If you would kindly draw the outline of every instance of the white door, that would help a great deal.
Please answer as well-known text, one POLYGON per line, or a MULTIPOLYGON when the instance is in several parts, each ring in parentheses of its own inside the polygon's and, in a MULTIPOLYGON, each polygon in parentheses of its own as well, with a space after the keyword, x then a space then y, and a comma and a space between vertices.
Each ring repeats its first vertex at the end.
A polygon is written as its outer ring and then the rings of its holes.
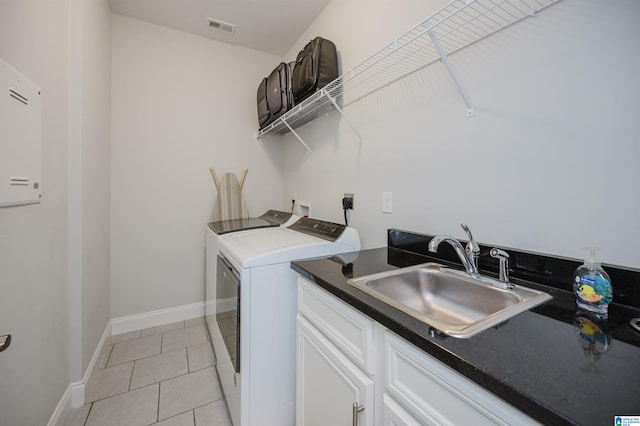
POLYGON ((297 395, 296 408, 297 424, 308 426, 331 426, 374 425, 374 382, 344 355, 302 316, 298 316, 297 329, 297 395), (354 424, 354 414, 356 419, 354 424))

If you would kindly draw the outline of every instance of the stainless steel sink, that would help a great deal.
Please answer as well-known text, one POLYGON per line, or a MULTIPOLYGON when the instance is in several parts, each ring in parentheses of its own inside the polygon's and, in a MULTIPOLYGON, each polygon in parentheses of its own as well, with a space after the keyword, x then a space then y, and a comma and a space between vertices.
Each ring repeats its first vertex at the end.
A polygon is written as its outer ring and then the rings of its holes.
POLYGON ((501 283, 497 280, 482 276, 472 276, 462 271, 451 269, 435 263, 424 264, 347 280, 349 284, 383 301, 424 322, 433 328, 447 335, 460 338, 468 338, 488 328, 499 324, 552 298, 546 293, 518 285, 513 289, 508 290, 501 288, 501 283))

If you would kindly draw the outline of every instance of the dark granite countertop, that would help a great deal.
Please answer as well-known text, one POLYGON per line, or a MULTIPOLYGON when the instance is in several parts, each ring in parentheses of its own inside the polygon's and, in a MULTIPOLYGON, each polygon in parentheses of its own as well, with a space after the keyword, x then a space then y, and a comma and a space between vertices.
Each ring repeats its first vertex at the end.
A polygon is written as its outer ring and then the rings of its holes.
POLYGON ((640 415, 640 334, 631 329, 628 323, 631 318, 640 317, 640 311, 635 307, 611 304, 608 320, 599 320, 577 312, 574 295, 566 290, 538 284, 512 276, 513 283, 545 291, 553 296, 553 300, 532 310, 518 315, 496 328, 491 328, 467 339, 460 339, 438 335, 431 338, 428 325, 349 285, 347 279, 394 269, 398 267, 434 261, 456 267, 444 259, 437 259, 393 247, 368 250, 336 257, 291 262, 292 268, 297 272, 499 397, 544 424, 563 424, 604 425, 613 424, 614 415, 640 415), (588 333, 595 328, 601 333, 588 333), (587 334, 580 329, 587 326, 587 334), (596 348, 591 355, 588 348, 596 348))

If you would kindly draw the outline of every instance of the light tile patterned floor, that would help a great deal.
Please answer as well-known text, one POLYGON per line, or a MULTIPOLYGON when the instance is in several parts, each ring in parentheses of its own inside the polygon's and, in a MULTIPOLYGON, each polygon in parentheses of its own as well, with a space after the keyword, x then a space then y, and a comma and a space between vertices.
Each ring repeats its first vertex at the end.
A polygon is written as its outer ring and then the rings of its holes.
POLYGON ((194 319, 114 336, 105 345, 85 391, 86 405, 73 411, 64 426, 145 426, 149 425, 166 426, 231 426, 231 421, 221 391, 214 365, 215 361, 203 318, 194 319))

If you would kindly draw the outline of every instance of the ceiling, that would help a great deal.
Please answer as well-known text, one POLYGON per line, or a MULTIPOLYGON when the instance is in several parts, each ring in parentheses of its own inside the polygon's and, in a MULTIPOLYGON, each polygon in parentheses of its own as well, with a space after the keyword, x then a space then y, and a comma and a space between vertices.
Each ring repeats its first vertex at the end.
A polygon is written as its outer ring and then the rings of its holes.
POLYGON ((157 0, 110 0, 111 11, 115 13, 198 35, 215 40, 283 56, 293 45, 331 0, 157 0), (236 25, 235 30, 231 33, 211 28, 208 18, 236 25))

